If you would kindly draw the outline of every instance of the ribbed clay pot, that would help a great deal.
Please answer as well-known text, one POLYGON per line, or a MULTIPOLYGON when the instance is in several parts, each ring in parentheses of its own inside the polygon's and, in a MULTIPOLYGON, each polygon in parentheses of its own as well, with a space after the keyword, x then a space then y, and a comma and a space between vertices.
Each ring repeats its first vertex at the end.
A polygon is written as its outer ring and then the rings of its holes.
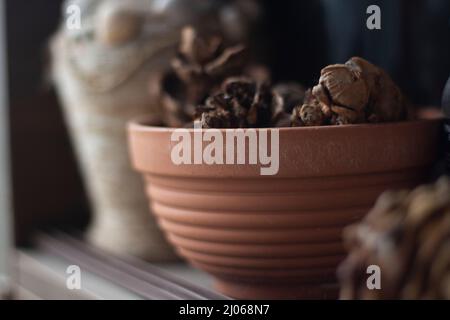
POLYGON ((279 130, 279 173, 273 176, 261 176, 258 165, 175 165, 171 159, 171 149, 177 142, 170 141, 173 129, 147 126, 144 121, 137 121, 129 125, 130 146, 134 167, 145 176, 147 194, 152 200, 152 209, 167 237, 181 255, 193 265, 213 275, 216 287, 220 292, 235 298, 253 299, 280 298, 336 298, 335 271, 344 254, 341 238, 341 229, 362 217, 370 208, 381 193, 387 189, 410 188, 422 182, 436 157, 436 144, 438 140, 439 120, 431 119, 400 123, 320 127, 284 128, 279 130))

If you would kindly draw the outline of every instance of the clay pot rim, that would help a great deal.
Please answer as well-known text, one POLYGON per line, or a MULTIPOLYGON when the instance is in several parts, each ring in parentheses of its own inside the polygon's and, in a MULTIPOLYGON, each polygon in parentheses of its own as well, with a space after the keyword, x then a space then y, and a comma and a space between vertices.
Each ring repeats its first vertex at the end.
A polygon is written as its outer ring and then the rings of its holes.
MULTIPOLYGON (((311 178, 349 175, 353 176, 396 171, 428 166, 434 159, 434 150, 430 141, 442 123, 440 112, 428 110, 417 115, 420 120, 374 124, 360 124, 336 126, 298 127, 279 128, 279 170, 269 178, 311 178), (342 155, 336 158, 336 154, 342 155)), ((128 123, 129 141, 133 167, 139 172, 161 176, 168 176, 180 178, 250 178, 261 177, 261 165, 244 164, 231 166, 227 165, 176 165, 171 160, 171 151, 174 144, 170 136, 178 129, 148 125, 147 117, 142 117, 128 123), (149 152, 149 150, 159 150, 159 152, 149 152)), ((235 129, 217 129, 219 133, 235 132, 235 129)), ((185 132, 191 135, 195 133, 194 128, 185 128, 185 132)), ((258 134, 262 129, 255 129, 258 134)))
MULTIPOLYGON (((329 131, 331 135, 334 131, 345 130, 366 129, 370 128, 374 130, 381 129, 385 129, 391 127, 406 126, 428 122, 439 122, 445 118, 439 109, 431 108, 427 108, 418 112, 418 119, 395 122, 372 123, 337 125, 321 126, 295 127, 278 127, 256 128, 243 128, 243 130, 252 129, 259 131, 260 130, 266 130, 277 129, 281 132, 290 131, 315 131, 319 130, 324 131, 329 131)), ((132 119, 128 123, 128 130, 136 132, 173 132, 174 130, 181 129, 187 130, 188 132, 193 133, 195 129, 190 128, 165 127, 157 125, 155 117, 146 115, 132 119)), ((238 129, 240 128, 229 128, 223 129, 215 129, 223 133, 229 131, 238 129)))

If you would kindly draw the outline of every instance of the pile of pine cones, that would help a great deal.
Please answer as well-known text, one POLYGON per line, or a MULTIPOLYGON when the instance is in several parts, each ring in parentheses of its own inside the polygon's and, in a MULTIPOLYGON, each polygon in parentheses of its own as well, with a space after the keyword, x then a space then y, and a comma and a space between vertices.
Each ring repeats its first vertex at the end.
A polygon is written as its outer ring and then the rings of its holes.
POLYGON ((410 117, 409 107, 400 90, 386 72, 361 58, 352 58, 346 64, 328 66, 322 70, 318 85, 306 92, 301 85, 293 83, 271 85, 270 74, 267 68, 249 63, 244 45, 228 46, 222 37, 215 35, 201 35, 191 27, 186 27, 182 31, 178 54, 172 61, 172 70, 162 78, 158 92, 164 111, 164 121, 167 126, 172 127, 192 126, 193 121, 201 121, 203 128, 243 128, 334 125, 399 121, 404 120, 410 117))

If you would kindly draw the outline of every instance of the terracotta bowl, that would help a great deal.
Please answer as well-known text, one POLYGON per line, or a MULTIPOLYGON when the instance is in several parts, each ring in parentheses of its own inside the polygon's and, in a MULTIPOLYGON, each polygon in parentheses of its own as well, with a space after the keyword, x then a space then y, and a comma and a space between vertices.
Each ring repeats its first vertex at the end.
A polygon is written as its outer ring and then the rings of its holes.
MULTIPOLYGON (((344 254, 341 238, 342 229, 362 217, 370 208, 380 194, 387 189, 409 188, 421 183, 435 160, 440 119, 427 119, 400 123, 324 127, 286 128, 279 129, 279 173, 272 176, 260 176, 260 167, 248 164, 241 165, 173 164, 171 157, 172 148, 179 142, 171 142, 171 135, 175 129, 147 126, 145 121, 135 121, 129 125, 130 148, 133 165, 144 176, 153 211, 167 237, 181 255, 193 265, 213 275, 218 291, 235 298, 258 299, 336 298, 335 271, 344 254)), ((194 129, 187 129, 191 136, 194 129)), ((224 137, 227 130, 220 130, 224 137)))

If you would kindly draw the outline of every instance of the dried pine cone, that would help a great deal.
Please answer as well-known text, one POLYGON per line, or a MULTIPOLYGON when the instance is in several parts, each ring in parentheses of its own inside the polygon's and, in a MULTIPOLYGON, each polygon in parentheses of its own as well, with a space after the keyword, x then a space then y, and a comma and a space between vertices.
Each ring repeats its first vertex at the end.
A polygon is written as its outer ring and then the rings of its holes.
POLYGON ((191 27, 185 27, 182 31, 180 44, 178 54, 172 62, 172 67, 173 71, 163 77, 160 92, 161 100, 164 110, 166 125, 173 127, 180 127, 193 119, 197 105, 203 104, 206 98, 213 90, 219 86, 226 77, 240 73, 244 65, 244 46, 240 45, 225 48, 223 39, 218 36, 201 36, 197 34, 196 30, 191 27))
POLYGON ((272 92, 268 84, 256 81, 248 77, 233 77, 225 80, 220 91, 207 99, 205 104, 197 107, 197 120, 200 120, 203 128, 234 128, 267 127, 271 126, 271 122, 274 114, 274 98, 272 92))
POLYGON ((345 238, 350 251, 349 255, 339 268, 338 272, 341 283, 341 298, 346 299, 450 299, 450 182, 447 178, 443 178, 434 185, 420 187, 409 193, 405 191, 399 192, 386 192, 378 200, 374 208, 360 224, 348 228, 345 233, 345 238), (366 283, 368 276, 366 270, 369 265, 376 265, 380 267, 381 273, 381 289, 368 290, 366 283))
POLYGON ((234 73, 239 72, 242 65, 242 55, 245 48, 241 45, 225 48, 223 45, 223 39, 217 35, 200 37, 195 30, 191 27, 186 27, 182 30, 181 41, 178 55, 172 62, 173 69, 181 81, 189 85, 193 83, 202 88, 193 88, 192 96, 187 98, 197 101, 200 97, 198 95, 198 91, 204 91, 203 86, 210 87, 210 82, 217 82, 217 79, 222 79, 227 76, 234 73))
MULTIPOLYGON (((305 108, 294 111, 293 116, 309 120, 303 121, 303 125, 334 125, 369 122, 385 122, 405 120, 409 115, 409 108, 400 90, 385 71, 361 58, 355 57, 343 64, 337 64, 328 66, 322 69, 319 84, 312 89, 312 97, 305 108)), ((297 118, 292 125, 300 125, 297 118)))

